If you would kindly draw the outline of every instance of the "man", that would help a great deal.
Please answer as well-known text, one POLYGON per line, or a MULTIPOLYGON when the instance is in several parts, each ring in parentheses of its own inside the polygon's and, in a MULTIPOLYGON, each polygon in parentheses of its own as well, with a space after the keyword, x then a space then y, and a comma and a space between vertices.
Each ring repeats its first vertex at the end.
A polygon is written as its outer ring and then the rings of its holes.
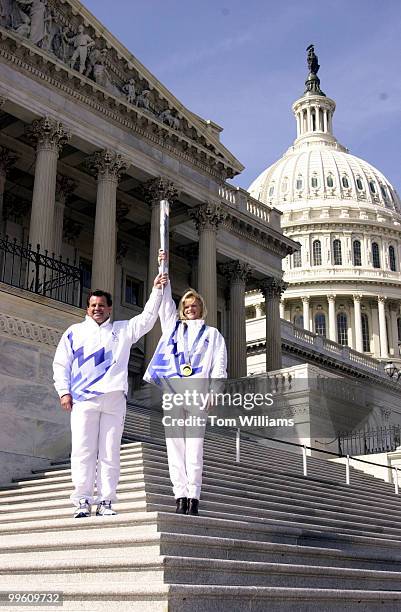
POLYGON ((159 274, 155 279, 152 293, 141 314, 128 321, 118 321, 111 323, 109 318, 112 310, 112 297, 107 291, 97 290, 90 294, 87 301, 87 314, 84 322, 70 326, 63 335, 56 350, 53 365, 55 387, 59 395, 62 409, 71 413, 72 450, 71 455, 71 471, 74 488, 71 499, 76 508, 75 518, 89 517, 91 513, 91 505, 97 502, 96 515, 116 515, 111 503, 116 501, 116 491, 120 470, 120 446, 126 410, 127 372, 131 346, 150 330, 156 322, 162 297, 162 287, 168 282, 167 274, 159 274), (96 479, 97 495, 94 498, 94 485, 96 479))

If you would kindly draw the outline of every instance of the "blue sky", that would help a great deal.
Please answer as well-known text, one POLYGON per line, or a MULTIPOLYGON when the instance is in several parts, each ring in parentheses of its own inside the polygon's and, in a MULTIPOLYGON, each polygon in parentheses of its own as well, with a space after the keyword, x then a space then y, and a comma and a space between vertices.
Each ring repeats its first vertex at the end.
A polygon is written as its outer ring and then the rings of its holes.
POLYGON ((282 155, 295 138, 296 123, 291 110, 292 103, 302 95, 307 74, 305 47, 314 42, 321 67, 319 74, 322 90, 338 104, 334 117, 334 132, 339 141, 353 153, 380 169, 401 194, 401 0, 292 0, 173 0, 84 0, 85 6, 186 106, 206 119, 211 119, 223 127, 222 141, 247 169, 233 182, 246 189, 257 175, 282 155))

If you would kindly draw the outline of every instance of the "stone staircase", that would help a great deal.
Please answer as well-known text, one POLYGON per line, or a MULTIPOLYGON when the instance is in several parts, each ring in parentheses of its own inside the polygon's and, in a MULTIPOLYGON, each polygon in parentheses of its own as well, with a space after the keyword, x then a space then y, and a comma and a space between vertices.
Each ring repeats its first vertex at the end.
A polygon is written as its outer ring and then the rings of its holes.
MULTIPOLYGON (((143 407, 128 412, 124 437, 127 442, 121 449, 122 465, 117 516, 73 520, 68 496, 71 490, 69 464, 61 462, 0 489, 0 591, 63 591, 64 606, 35 606, 36 610, 90 611, 109 610, 192 612, 247 611, 368 611, 401 609, 401 499, 394 494, 392 486, 352 469, 350 486, 345 485, 345 466, 308 457, 308 478, 302 476, 302 456, 244 441, 241 448, 242 463, 235 464, 235 440, 231 437, 209 431, 205 444, 204 484, 199 517, 176 516, 160 423, 143 407)), ((4 610, 23 610, 27 608, 1 605, 4 610)))

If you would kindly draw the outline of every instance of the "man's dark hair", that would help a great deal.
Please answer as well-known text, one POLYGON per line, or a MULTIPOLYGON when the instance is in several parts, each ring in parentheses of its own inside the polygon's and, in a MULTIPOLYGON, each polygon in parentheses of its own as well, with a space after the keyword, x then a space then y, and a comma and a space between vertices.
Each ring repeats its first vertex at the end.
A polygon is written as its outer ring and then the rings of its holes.
POLYGON ((106 298, 107 306, 110 307, 112 306, 112 297, 110 293, 103 290, 94 290, 89 293, 87 299, 87 307, 89 307, 90 298, 94 296, 95 297, 104 297, 106 298))

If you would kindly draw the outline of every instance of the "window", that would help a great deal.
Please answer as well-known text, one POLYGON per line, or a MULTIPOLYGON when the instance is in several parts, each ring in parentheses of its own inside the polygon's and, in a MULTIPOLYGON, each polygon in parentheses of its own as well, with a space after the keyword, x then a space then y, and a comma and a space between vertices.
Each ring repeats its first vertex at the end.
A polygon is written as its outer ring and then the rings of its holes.
POLYGON ((344 313, 339 313, 337 316, 337 339, 338 343, 344 346, 348 346, 348 332, 347 315, 344 313))
POLYGON ((339 239, 335 239, 333 242, 333 261, 334 265, 342 265, 341 241, 339 239))
POLYGON ((353 245, 353 260, 354 266, 360 266, 362 265, 361 250, 361 242, 358 240, 354 240, 353 245))
POLYGON ((401 317, 398 317, 397 320, 397 325, 398 337, 398 341, 401 342, 401 317))
POLYGON ((311 184, 312 188, 317 188, 318 186, 318 178, 315 176, 314 175, 311 179, 311 184))
POLYGON ((324 313, 317 313, 315 316, 315 333, 321 336, 327 337, 326 336, 326 318, 324 313))
POLYGON ((388 194, 387 196, 387 192, 384 186, 382 185, 380 185, 381 192, 384 199, 387 200, 388 194))
POLYGON ((372 180, 371 182, 370 180, 369 185, 371 193, 375 194, 376 193, 376 189, 375 184, 372 180))
POLYGON ((316 240, 314 241, 313 242, 312 248, 313 256, 313 264, 314 266, 318 266, 322 265, 321 248, 321 244, 320 240, 316 240))
POLYGON ((272 197, 274 193, 274 185, 270 187, 269 190, 269 197, 272 197))
POLYGON ((301 328, 305 327, 304 326, 303 319, 303 315, 299 314, 298 314, 294 316, 294 321, 293 319, 294 325, 295 326, 301 328))
POLYGON ((368 317, 366 313, 362 313, 361 316, 362 336, 363 348, 363 352, 370 352, 370 341, 369 328, 368 317))
POLYGON ((396 267, 395 250, 393 246, 389 246, 389 260, 390 270, 392 271, 396 271, 396 267))
POLYGON ((297 251, 295 251, 293 257, 293 264, 294 268, 298 268, 302 267, 302 263, 301 250, 297 251))
POLYGON ((343 177, 342 175, 342 181, 341 179, 342 185, 345 188, 349 188, 349 184, 348 177, 344 175, 343 177))
POLYGON ((303 187, 303 180, 302 176, 298 176, 297 180, 296 181, 296 188, 297 190, 301 190, 303 187))
POLYGON ((126 274, 125 281, 125 303, 128 304, 138 306, 143 306, 143 282, 136 279, 127 275, 126 274))
POLYGON ((281 185, 281 191, 284 193, 288 191, 288 179, 286 178, 285 177, 281 185))
POLYGON ((92 265, 91 261, 81 258, 80 261, 79 266, 82 271, 83 279, 83 288, 86 289, 91 289, 92 273, 92 265))
POLYGON ((363 183, 360 177, 359 176, 356 180, 356 184, 358 189, 361 190, 363 190, 363 183))
POLYGON ((372 246, 372 257, 373 267, 376 268, 380 268, 380 260, 379 247, 377 243, 373 241, 372 246))
POLYGON ((251 305, 245 308, 245 312, 246 320, 252 319, 256 318, 256 310, 255 306, 251 305))
POLYGON ((334 186, 333 176, 329 175, 326 180, 327 187, 331 187, 330 188, 334 186))

